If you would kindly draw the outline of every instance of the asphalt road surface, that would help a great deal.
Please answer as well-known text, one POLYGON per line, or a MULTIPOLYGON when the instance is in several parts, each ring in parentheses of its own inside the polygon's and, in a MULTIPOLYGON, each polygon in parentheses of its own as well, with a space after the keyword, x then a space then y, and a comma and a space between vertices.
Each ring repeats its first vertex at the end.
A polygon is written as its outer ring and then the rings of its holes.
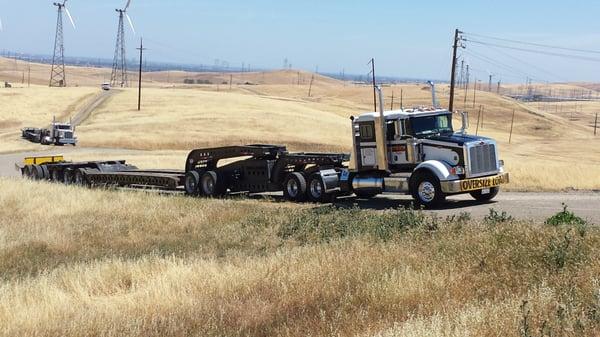
MULTIPOLYGON (((468 212, 476 219, 481 219, 489 214, 489 210, 492 208, 500 212, 505 210, 509 215, 521 220, 529 219, 544 220, 562 209, 562 203, 568 204, 569 209, 579 216, 595 224, 600 224, 600 192, 581 192, 575 191, 566 193, 541 193, 501 192, 493 201, 486 203, 477 203, 468 195, 453 196, 448 198, 447 203, 440 209, 429 211, 437 214, 441 217, 468 212)), ((409 196, 401 195, 382 195, 369 200, 364 200, 353 197, 340 198, 335 204, 342 207, 358 207, 366 209, 386 209, 404 206, 410 206, 412 200, 409 196)), ((9 154, 0 154, 0 177, 17 177, 21 174, 15 169, 15 163, 20 163, 25 156, 38 155, 62 154, 67 155, 75 151, 92 151, 96 149, 65 147, 59 148, 49 147, 47 151, 9 154)), ((274 199, 281 199, 281 195, 273 194, 274 199)), ((99 157, 98 161, 104 159, 99 157)))

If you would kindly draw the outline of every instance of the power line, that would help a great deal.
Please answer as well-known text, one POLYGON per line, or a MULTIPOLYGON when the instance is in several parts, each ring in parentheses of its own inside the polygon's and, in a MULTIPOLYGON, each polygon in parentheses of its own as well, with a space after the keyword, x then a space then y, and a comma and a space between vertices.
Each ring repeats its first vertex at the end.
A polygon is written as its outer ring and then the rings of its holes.
POLYGON ((571 59, 576 59, 593 62, 600 62, 600 58, 595 58, 577 55, 573 55, 560 53, 550 52, 539 50, 530 49, 510 46, 493 43, 484 42, 476 40, 467 40, 468 42, 482 45, 515 50, 551 56, 561 57, 571 59))
POLYGON ((587 53, 600 54, 600 51, 592 50, 580 49, 564 47, 537 43, 528 42, 509 39, 503 38, 493 37, 479 34, 471 33, 467 33, 465 34, 488 39, 514 43, 518 44, 534 46, 552 49, 557 49, 562 50, 579 52, 583 53, 587 53))

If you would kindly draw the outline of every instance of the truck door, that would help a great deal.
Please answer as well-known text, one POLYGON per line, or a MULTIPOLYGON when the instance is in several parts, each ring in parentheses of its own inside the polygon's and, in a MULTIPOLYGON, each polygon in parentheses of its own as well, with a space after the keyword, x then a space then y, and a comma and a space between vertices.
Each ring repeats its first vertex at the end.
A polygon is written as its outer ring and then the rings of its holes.
POLYGON ((407 153, 407 140, 402 137, 406 133, 404 121, 402 120, 395 120, 393 121, 388 121, 386 125, 387 125, 387 130, 388 154, 389 154, 388 158, 390 165, 403 165, 409 163, 407 153))
POLYGON ((375 121, 358 122, 357 147, 357 166, 358 170, 373 169, 377 167, 377 148, 375 130, 375 121))

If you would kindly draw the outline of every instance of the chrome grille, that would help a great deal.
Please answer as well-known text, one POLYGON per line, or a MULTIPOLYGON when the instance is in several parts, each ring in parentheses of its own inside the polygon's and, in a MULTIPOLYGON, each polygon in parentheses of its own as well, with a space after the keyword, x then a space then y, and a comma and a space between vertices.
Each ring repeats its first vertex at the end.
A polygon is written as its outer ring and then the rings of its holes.
POLYGON ((73 138, 73 132, 64 132, 64 138, 69 139, 73 138))
POLYGON ((469 148, 470 168, 470 173, 473 175, 492 172, 497 172, 497 162, 495 148, 495 144, 485 144, 483 145, 479 145, 469 148))

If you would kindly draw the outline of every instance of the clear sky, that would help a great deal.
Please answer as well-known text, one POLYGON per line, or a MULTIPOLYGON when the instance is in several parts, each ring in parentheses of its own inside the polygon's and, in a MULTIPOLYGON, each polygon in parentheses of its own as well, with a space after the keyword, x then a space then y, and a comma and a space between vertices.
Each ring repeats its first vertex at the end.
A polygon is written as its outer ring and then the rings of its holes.
MULTIPOLYGON (((471 33, 584 49, 600 50, 600 1, 513 0, 481 1, 401 1, 304 0, 300 1, 240 0, 207 1, 203 0, 133 0, 129 11, 137 31, 135 38, 128 27, 128 56, 133 56, 140 36, 146 40, 148 60, 212 64, 217 60, 239 68, 243 62, 253 67, 282 68, 285 57, 296 68, 326 72, 368 73, 367 61, 373 56, 376 60, 378 74, 448 80, 450 67, 452 35, 455 28, 471 33)), ((552 56, 531 54, 514 50, 503 50, 517 59, 498 53, 491 47, 467 43, 464 58, 481 78, 492 72, 505 82, 525 81, 526 74, 545 81, 588 80, 600 81, 599 62, 566 59, 552 56), (475 58, 470 51, 503 62, 505 67, 475 58)), ((0 15, 5 29, 0 34, 0 49, 23 52, 51 54, 54 40, 56 13, 51 0, 0 0, 0 15)), ((124 6, 125 0, 69 0, 68 5, 77 25, 76 31, 65 21, 66 55, 71 56, 86 56, 113 59, 118 14, 113 9, 124 6)))

